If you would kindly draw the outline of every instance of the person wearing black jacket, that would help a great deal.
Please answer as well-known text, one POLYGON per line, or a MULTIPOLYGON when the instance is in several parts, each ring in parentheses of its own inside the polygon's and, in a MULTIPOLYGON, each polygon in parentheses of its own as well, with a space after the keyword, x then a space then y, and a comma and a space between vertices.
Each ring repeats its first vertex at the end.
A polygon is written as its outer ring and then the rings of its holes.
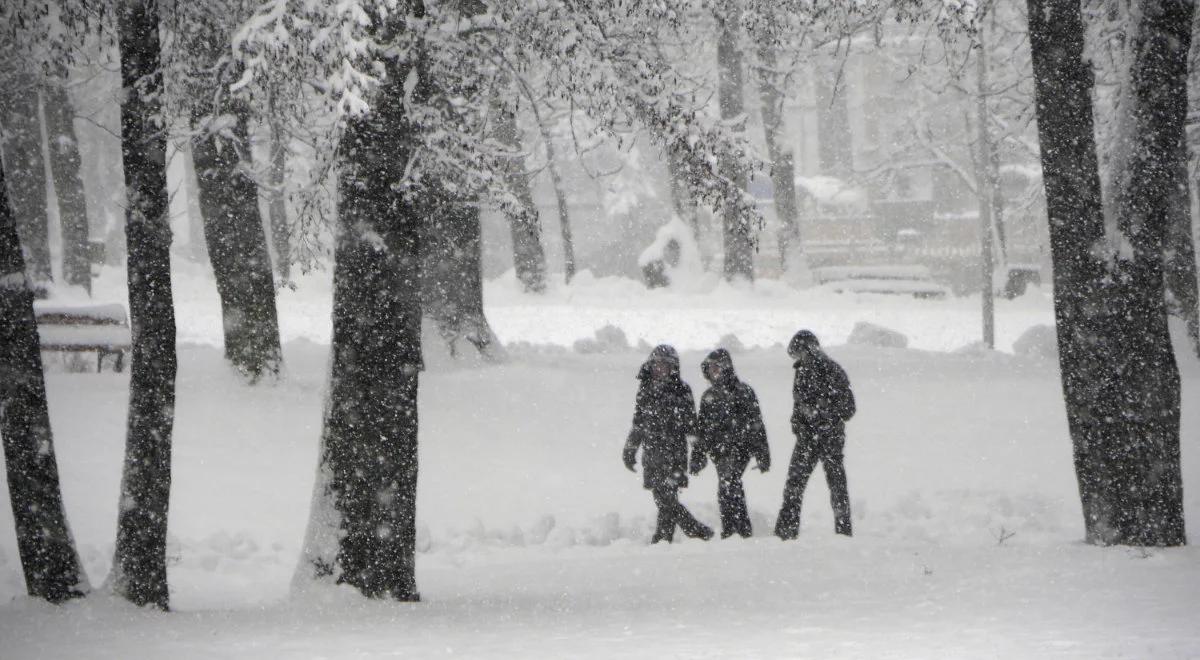
POLYGON ((752 535, 742 478, 751 457, 755 458, 759 470, 766 473, 770 464, 769 448, 758 399, 753 389, 739 379, 735 372, 730 354, 724 349, 717 349, 709 354, 702 364, 702 371, 711 385, 702 397, 699 415, 699 439, 692 454, 690 468, 691 474, 697 474, 705 467, 708 457, 715 463, 719 479, 718 498, 722 527, 722 539, 737 533, 746 539, 752 535))
POLYGON ((678 500, 678 489, 687 485, 688 437, 698 433, 692 389, 681 380, 679 356, 670 345, 658 345, 638 372, 639 385, 631 430, 624 447, 623 462, 630 471, 635 471, 637 451, 642 450, 643 486, 651 491, 658 511, 657 524, 652 543, 663 541, 672 542, 676 524, 690 537, 708 540, 714 532, 694 517, 678 500))
POLYGON ((822 462, 830 491, 836 533, 848 536, 852 534, 850 507, 844 462, 845 424, 856 412, 856 404, 845 370, 821 350, 816 335, 807 330, 801 330, 792 338, 787 351, 794 360, 795 373, 793 390, 794 406, 791 422, 796 439, 775 532, 783 540, 793 539, 798 535, 803 494, 808 480, 818 461, 822 462))

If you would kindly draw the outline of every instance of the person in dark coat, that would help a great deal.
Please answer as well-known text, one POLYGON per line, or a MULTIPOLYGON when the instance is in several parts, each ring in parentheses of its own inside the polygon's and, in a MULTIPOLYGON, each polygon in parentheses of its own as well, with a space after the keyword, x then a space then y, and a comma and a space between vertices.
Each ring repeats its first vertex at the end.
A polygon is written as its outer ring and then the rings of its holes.
POLYGON ((631 430, 624 447, 623 460, 628 470, 635 471, 637 451, 642 450, 643 486, 651 491, 658 511, 656 530, 651 543, 672 542, 676 524, 690 537, 710 539, 713 531, 698 520, 678 501, 678 489, 687 485, 688 437, 697 435, 695 405, 690 387, 681 380, 679 356, 670 345, 658 345, 638 372, 639 385, 631 430))
POLYGON ((729 352, 724 349, 717 349, 709 354, 702 364, 702 371, 711 385, 701 398, 699 417, 699 439, 692 455, 690 472, 698 475, 710 457, 718 472, 718 500, 722 525, 722 539, 737 533, 746 539, 752 535, 742 478, 752 456, 759 470, 766 473, 770 464, 769 448, 758 399, 753 389, 737 377, 729 352))
POLYGON ((803 494, 808 480, 818 461, 823 464, 835 518, 835 530, 837 534, 851 535, 851 515, 844 461, 845 423, 856 413, 856 404, 845 370, 821 350, 816 335, 807 330, 800 330, 789 343, 788 353, 794 360, 794 406, 791 422, 796 441, 785 486, 782 506, 777 520, 775 534, 784 540, 793 539, 798 535, 803 494))

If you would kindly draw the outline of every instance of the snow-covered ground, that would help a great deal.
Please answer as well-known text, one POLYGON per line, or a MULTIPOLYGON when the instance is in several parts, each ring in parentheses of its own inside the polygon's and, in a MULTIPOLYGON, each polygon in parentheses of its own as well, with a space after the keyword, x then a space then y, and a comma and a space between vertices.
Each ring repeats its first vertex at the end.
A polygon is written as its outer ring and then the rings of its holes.
MULTIPOLYGON (((216 294, 201 273, 178 266, 176 288, 181 343, 170 533, 173 614, 139 611, 100 595, 59 608, 25 599, 9 510, 0 513, 0 657, 336 658, 461 656, 556 657, 1200 657, 1200 552, 1194 548, 1145 551, 1085 546, 1055 363, 997 353, 957 350, 975 340, 978 300, 927 301, 792 291, 768 282, 749 290, 721 287, 706 293, 647 292, 623 280, 584 281, 532 301, 504 279, 488 285, 489 317, 511 353, 508 363, 482 368, 433 367, 422 378, 418 578, 424 601, 416 605, 368 602, 341 588, 291 595, 288 589, 304 528, 315 462, 328 348, 328 275, 309 276, 279 298, 288 374, 280 384, 250 388, 237 382, 221 362, 216 294), (649 495, 619 461, 628 427, 642 342, 671 341, 683 349, 686 380, 702 390, 699 365, 706 348, 731 333, 748 348, 734 354, 740 373, 760 393, 775 467, 745 480, 757 538, 648 547, 653 510, 649 495), (769 536, 790 455, 790 364, 779 345, 800 325, 815 328, 850 373, 861 411, 848 427, 847 462, 856 536, 834 537, 825 481, 818 471, 809 486, 800 540, 785 544, 769 536), (912 350, 841 345, 859 320, 905 332, 912 350), (635 347, 580 354, 568 347, 608 324, 621 328, 635 347)), ((113 544, 128 376, 69 372, 53 363, 48 378, 51 411, 68 513, 90 577, 98 585, 107 573, 113 544)), ((1185 369, 1184 477, 1191 531, 1200 530, 1200 365, 1188 358, 1185 369)), ((999 345, 1006 350, 1026 328, 1052 320, 1049 301, 1037 294, 999 305, 999 345)), ((683 500, 700 518, 717 524, 712 468, 684 491, 683 500)), ((100 294, 120 299, 115 277, 105 277, 100 294)))

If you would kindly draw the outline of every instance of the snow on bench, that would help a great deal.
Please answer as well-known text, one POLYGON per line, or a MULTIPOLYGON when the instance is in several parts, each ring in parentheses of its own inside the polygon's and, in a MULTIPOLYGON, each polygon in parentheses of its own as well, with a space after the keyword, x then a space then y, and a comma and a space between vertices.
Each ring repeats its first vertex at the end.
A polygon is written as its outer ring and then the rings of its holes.
POLYGON ((911 295, 917 298, 945 298, 948 294, 948 289, 932 280, 932 275, 925 265, 892 265, 852 266, 830 266, 813 269, 814 279, 827 289, 837 292, 911 295))
POLYGON ((69 305, 35 303, 35 316, 38 326, 41 347, 43 351, 80 352, 95 351, 97 355, 97 373, 101 370, 105 356, 114 356, 113 369, 117 372, 122 371, 124 364, 124 354, 130 350, 131 335, 124 307, 118 304, 73 306, 69 305))

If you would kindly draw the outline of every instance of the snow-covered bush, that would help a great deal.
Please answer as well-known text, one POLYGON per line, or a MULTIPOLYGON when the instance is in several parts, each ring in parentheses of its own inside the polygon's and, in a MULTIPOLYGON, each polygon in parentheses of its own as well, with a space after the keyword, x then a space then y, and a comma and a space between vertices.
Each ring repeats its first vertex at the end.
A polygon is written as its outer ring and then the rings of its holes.
POLYGON ((669 286, 676 289, 695 290, 700 287, 704 272, 699 247, 691 228, 678 216, 672 216, 669 222, 658 229, 654 241, 639 255, 638 264, 646 278, 646 283, 651 289, 660 286, 669 286))
POLYGON ((626 335, 621 329, 610 324, 602 327, 595 331, 593 338, 587 338, 576 340, 573 345, 575 352, 583 354, 598 353, 610 353, 622 351, 627 351, 631 348, 626 335))
POLYGON ((907 336, 900 332, 867 322, 857 322, 853 328, 847 342, 851 345, 860 345, 890 348, 907 348, 909 342, 907 336))
POLYGON ((1013 350, 1016 355, 1048 360, 1057 358, 1057 339, 1055 327, 1051 325, 1039 324, 1029 328, 1014 342, 1013 350))
POLYGON ((725 349, 732 353, 739 353, 745 351, 745 346, 736 334, 732 333, 724 334, 718 341, 717 346, 725 349))

